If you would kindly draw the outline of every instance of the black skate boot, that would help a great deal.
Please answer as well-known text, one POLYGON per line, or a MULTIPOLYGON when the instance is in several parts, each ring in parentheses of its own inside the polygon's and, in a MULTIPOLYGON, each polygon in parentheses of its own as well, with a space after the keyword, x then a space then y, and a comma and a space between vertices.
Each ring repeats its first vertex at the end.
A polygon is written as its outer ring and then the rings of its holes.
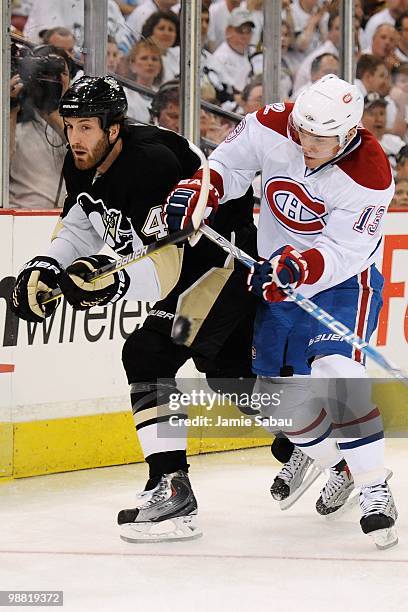
POLYGON ((131 509, 125 509, 119 512, 117 521, 120 526, 120 538, 129 542, 155 542, 194 539, 202 536, 202 531, 195 525, 195 518, 197 514, 197 504, 187 473, 181 470, 173 473, 163 475, 156 486, 137 495, 136 507, 131 509))
POLYGON ((328 516, 336 513, 336 517, 345 510, 350 508, 357 503, 358 499, 357 494, 351 498, 350 496, 354 488, 354 481, 346 462, 342 460, 335 466, 329 469, 330 475, 329 479, 321 491, 320 496, 316 503, 316 510, 321 515, 328 516))
POLYGON ((279 501, 281 510, 285 510, 292 506, 304 493, 311 485, 321 473, 321 469, 314 465, 314 461, 299 449, 295 447, 288 462, 286 462, 281 470, 275 478, 270 490, 272 496, 275 500, 279 501))
POLYGON ((395 524, 398 514, 391 491, 387 482, 369 487, 362 487, 360 494, 360 505, 363 515, 360 520, 360 524, 363 532, 372 538, 377 548, 382 549, 390 548, 398 543, 398 537, 395 528, 395 524))

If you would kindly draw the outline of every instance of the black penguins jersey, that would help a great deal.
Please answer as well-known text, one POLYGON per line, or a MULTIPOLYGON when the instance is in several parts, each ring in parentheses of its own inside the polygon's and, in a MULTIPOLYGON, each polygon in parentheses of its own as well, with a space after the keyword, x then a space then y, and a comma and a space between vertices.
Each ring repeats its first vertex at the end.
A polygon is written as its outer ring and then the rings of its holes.
POLYGON ((123 136, 123 147, 121 153, 105 173, 99 176, 93 170, 77 170, 71 151, 67 153, 63 169, 67 190, 67 195, 62 215, 62 223, 74 224, 78 219, 78 230, 81 219, 87 218, 94 232, 105 243, 121 256, 131 253, 140 243, 147 244, 168 235, 161 217, 162 206, 172 188, 180 179, 191 177, 200 165, 199 158, 189 147, 187 141, 176 133, 151 126, 128 125, 123 136))
MULTIPOLYGON (((62 214, 55 231, 48 255, 58 260, 64 266, 68 266, 75 258, 97 254, 107 245, 121 257, 136 250, 141 246, 163 238, 167 235, 167 228, 162 218, 162 208, 168 194, 181 179, 191 177, 201 164, 199 158, 190 148, 187 141, 176 133, 151 126, 127 125, 122 136, 123 143, 121 152, 105 173, 99 175, 94 168, 90 170, 80 170, 76 168, 71 150, 66 155, 63 169, 67 192, 62 214)), ((131 278, 131 285, 127 295, 128 299, 156 300, 164 296, 177 280, 181 264, 180 249, 170 246, 130 267, 128 271, 131 278)))

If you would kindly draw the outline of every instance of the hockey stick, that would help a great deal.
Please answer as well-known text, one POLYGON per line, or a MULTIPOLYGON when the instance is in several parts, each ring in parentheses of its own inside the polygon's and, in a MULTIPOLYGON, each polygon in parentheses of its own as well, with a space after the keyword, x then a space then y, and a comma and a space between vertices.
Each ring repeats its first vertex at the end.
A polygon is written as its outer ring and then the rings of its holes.
MULTIPOLYGON (((343 324, 308 298, 306 298, 298 292, 289 287, 282 290, 286 295, 307 313, 340 336, 346 342, 366 355, 394 377, 408 386, 408 374, 399 368, 387 359, 365 341, 343 324)), ((208 239, 217 244, 225 251, 229 253, 244 265, 249 268, 257 261, 234 245, 210 227, 202 223, 199 231, 207 237, 208 239)))
MULTIPOLYGON (((180 243, 188 239, 193 247, 198 242, 200 235, 198 231, 201 225, 208 198, 208 193, 210 185, 210 172, 207 158, 201 150, 194 144, 188 141, 189 146, 192 150, 200 159, 202 170, 202 179, 200 195, 195 209, 187 227, 164 238, 148 245, 144 245, 140 247, 135 251, 113 262, 99 268, 93 272, 85 275, 84 279, 88 282, 92 282, 105 277, 149 256, 167 246, 180 243)), ((46 304, 57 299, 62 296, 62 291, 58 288, 46 293, 38 294, 38 300, 39 304, 46 304)))

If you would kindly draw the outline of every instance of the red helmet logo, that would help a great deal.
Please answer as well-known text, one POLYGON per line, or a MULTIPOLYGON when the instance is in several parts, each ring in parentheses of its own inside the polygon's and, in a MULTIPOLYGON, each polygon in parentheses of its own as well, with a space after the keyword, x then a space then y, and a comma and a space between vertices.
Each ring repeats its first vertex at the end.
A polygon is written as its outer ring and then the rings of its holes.
POLYGON ((344 95, 342 99, 345 104, 346 102, 346 104, 352 101, 353 98, 352 97, 351 93, 348 93, 344 95))

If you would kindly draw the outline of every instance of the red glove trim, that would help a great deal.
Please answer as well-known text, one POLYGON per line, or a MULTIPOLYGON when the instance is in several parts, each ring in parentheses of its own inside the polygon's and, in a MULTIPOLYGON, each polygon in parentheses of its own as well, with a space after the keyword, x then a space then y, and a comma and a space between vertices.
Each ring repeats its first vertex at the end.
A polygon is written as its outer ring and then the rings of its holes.
MULTIPOLYGON (((210 182, 217 190, 219 194, 219 198, 221 199, 223 197, 224 193, 223 180, 221 175, 216 171, 212 169, 210 169, 210 182)), ((193 175, 192 180, 197 178, 201 179, 202 177, 202 169, 200 169, 193 175)))
POLYGON ((318 249, 311 249, 301 253, 307 264, 308 275, 304 282, 304 284, 310 285, 316 283, 320 279, 324 272, 325 264, 323 256, 318 249))

